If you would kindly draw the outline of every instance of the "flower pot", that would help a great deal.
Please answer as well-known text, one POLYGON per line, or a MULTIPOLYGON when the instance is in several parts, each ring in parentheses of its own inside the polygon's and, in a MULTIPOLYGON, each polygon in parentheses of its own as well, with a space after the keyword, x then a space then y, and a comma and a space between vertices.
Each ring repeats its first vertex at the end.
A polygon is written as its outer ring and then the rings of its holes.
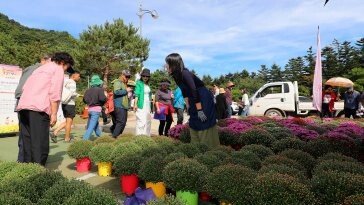
POLYGON ((199 195, 200 200, 205 202, 209 202, 210 201, 212 197, 206 192, 201 192, 199 195))
POLYGON ((76 168, 77 172, 86 172, 90 171, 91 167, 91 161, 89 157, 83 157, 85 158, 77 159, 76 162, 76 168))
POLYGON ((224 201, 220 201, 220 205, 233 205, 231 203, 224 201))
POLYGON ((189 192, 181 191, 177 191, 176 193, 176 197, 180 199, 185 202, 186 205, 198 205, 198 193, 196 192, 189 192))
POLYGON ((98 165, 98 172, 99 176, 110 176, 112 172, 112 163, 110 162, 99 162, 98 165))
POLYGON ((139 179, 137 175, 135 174, 131 174, 133 175, 124 175, 120 176, 120 183, 121 191, 125 194, 129 196, 133 194, 134 194, 135 190, 138 188, 139 184, 139 179))
POLYGON ((150 188, 152 189, 154 193, 157 198, 161 198, 165 196, 166 194, 166 187, 164 183, 162 182, 155 183, 149 182, 146 183, 146 188, 150 188))

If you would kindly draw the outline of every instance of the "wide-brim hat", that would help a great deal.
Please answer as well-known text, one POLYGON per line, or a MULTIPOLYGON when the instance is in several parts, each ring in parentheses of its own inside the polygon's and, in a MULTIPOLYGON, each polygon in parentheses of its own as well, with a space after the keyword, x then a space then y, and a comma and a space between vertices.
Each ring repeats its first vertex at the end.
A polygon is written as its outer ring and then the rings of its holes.
POLYGON ((224 88, 220 88, 219 90, 219 94, 223 94, 226 93, 225 89, 224 88))
POLYGON ((131 76, 131 72, 128 70, 123 70, 122 73, 122 75, 127 76, 131 76))
POLYGON ((150 70, 148 69, 143 69, 141 73, 140 74, 141 76, 145 76, 150 77, 151 75, 150 70))
POLYGON ((230 80, 227 84, 227 87, 234 87, 236 85, 232 82, 230 80))
POLYGON ((161 81, 160 84, 161 85, 168 85, 168 87, 171 83, 169 80, 165 79, 161 81))
POLYGON ((93 75, 91 79, 90 85, 93 86, 98 86, 103 84, 103 82, 99 76, 97 75, 93 75))

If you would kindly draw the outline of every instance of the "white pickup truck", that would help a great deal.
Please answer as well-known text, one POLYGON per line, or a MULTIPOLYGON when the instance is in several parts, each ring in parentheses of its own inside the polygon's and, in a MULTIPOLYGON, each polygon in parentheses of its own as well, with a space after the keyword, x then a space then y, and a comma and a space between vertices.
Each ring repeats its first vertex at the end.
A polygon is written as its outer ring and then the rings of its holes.
MULTIPOLYGON (((294 82, 278 82, 268 83, 262 86, 250 99, 249 115, 254 116, 282 117, 293 116, 306 116, 312 114, 318 114, 317 110, 313 106, 311 98, 299 96, 298 89, 297 81, 294 82)), ((335 103, 334 108, 335 112, 335 116, 339 116, 343 115, 344 101, 339 101, 335 103)))

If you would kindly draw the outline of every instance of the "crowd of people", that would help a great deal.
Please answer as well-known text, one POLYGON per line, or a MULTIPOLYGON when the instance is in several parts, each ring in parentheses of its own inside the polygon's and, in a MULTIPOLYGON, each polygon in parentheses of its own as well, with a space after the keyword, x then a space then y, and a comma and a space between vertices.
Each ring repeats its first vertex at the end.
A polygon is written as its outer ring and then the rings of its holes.
MULTIPOLYGON (((50 56, 43 56, 41 62, 24 69, 15 95, 17 100, 16 111, 18 112, 20 133, 18 145, 19 149, 18 162, 31 162, 45 165, 48 157, 49 149, 49 139, 56 143, 58 133, 65 128, 64 142, 72 142, 71 129, 73 121, 76 114, 76 106, 75 99, 81 96, 88 109, 88 119, 86 129, 83 136, 83 140, 89 140, 94 132, 97 137, 101 136, 99 120, 102 115, 104 124, 108 123, 108 114, 112 120, 112 124, 110 128, 111 136, 116 138, 122 134, 127 124, 129 111, 134 110, 136 119, 135 135, 151 136, 151 125, 152 119, 160 120, 158 134, 162 136, 168 136, 173 120, 173 114, 177 113, 177 124, 183 124, 185 109, 189 116, 188 122, 191 136, 191 143, 199 142, 214 147, 219 145, 219 140, 216 122, 232 116, 232 91, 235 86, 233 82, 227 82, 225 89, 215 85, 209 88, 192 72, 186 68, 181 56, 175 52, 165 58, 165 69, 175 82, 177 86, 176 90, 171 90, 171 83, 168 79, 164 79, 159 82, 159 89, 153 92, 150 85, 151 71, 145 68, 140 73, 140 79, 130 80, 132 76, 130 70, 122 70, 118 78, 112 81, 112 86, 108 87, 98 75, 92 75, 90 85, 83 96, 77 93, 77 82, 81 79, 80 72, 73 70, 74 60, 68 53, 60 52, 50 56), (65 119, 54 131, 50 130, 57 122, 58 106, 61 106, 65 119), (64 72, 69 73, 69 78, 64 81, 64 72)), ((343 95, 345 117, 358 117, 358 111, 364 103, 364 96, 350 87, 343 95)), ((326 86, 323 93, 322 117, 333 117, 334 104, 341 96, 335 93, 331 86, 326 86)), ((246 89, 241 89, 241 98, 238 103, 240 116, 247 116, 249 112, 249 97, 246 89)))

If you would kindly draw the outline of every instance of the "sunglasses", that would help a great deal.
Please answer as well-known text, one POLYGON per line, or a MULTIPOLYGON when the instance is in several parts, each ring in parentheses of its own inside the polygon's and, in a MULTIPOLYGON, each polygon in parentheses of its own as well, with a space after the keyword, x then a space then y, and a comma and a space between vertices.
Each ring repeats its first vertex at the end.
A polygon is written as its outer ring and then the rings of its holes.
POLYGON ((149 76, 143 76, 145 75, 141 76, 141 77, 145 78, 149 78, 149 76))

